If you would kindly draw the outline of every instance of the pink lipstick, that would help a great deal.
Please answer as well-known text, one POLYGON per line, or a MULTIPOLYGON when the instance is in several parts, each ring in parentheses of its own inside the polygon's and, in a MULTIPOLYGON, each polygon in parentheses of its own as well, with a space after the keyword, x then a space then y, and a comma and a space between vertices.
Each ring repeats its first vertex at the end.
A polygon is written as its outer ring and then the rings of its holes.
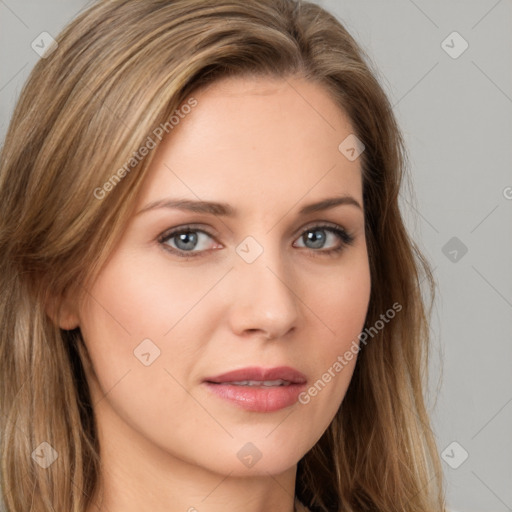
POLYGON ((204 383, 211 392, 224 399, 230 401, 235 405, 246 410, 257 412, 273 412, 290 406, 297 402, 299 393, 305 388, 307 380, 304 374, 290 367, 283 366, 272 368, 250 367, 237 370, 204 379, 204 383))

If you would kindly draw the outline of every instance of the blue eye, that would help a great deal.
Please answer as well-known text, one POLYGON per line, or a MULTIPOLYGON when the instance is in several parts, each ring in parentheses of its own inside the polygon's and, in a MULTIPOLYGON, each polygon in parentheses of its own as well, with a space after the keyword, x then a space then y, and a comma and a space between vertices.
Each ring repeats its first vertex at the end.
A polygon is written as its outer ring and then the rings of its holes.
POLYGON ((353 244, 355 238, 345 230, 338 226, 320 225, 307 229, 302 235, 300 239, 305 244, 310 244, 305 247, 323 255, 332 255, 340 252, 347 246, 353 244), (331 240, 337 238, 339 242, 334 248, 322 249, 330 237, 331 240))
MULTIPOLYGON (((201 247, 197 251, 197 246, 204 245, 204 238, 211 238, 212 235, 202 230, 191 228, 184 228, 174 231, 172 231, 161 238, 160 242, 173 252, 199 252, 206 249, 201 247), (173 246, 167 243, 173 241, 173 246)), ((189 256, 188 254, 182 256, 189 256)))
MULTIPOLYGON (((317 225, 305 230, 299 239, 305 244, 303 247, 319 255, 333 255, 340 252, 347 246, 351 245, 354 241, 354 237, 345 230, 339 226, 323 225, 317 225), (338 240, 337 245, 334 239, 335 246, 330 248, 324 249, 327 242, 333 242, 333 238, 338 240)), ((208 238, 213 239, 213 235, 203 230, 189 226, 183 226, 183 227, 166 232, 161 235, 158 240, 161 245, 168 251, 181 257, 195 257, 200 255, 208 250, 208 238)))

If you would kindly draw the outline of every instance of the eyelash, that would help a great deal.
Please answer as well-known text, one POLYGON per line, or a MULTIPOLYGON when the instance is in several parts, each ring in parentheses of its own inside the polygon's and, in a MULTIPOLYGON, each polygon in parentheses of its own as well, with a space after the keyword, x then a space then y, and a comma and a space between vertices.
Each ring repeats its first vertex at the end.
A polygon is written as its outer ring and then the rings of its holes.
MULTIPOLYGON (((341 226, 335 225, 319 224, 305 229, 302 233, 299 238, 308 232, 323 230, 328 231, 334 234, 341 240, 341 244, 337 248, 325 250, 317 249, 319 250, 304 248, 312 253, 316 253, 315 256, 329 256, 333 257, 344 250, 348 246, 352 245, 354 241, 354 236, 349 233, 341 226)), ((203 233, 214 239, 216 237, 207 231, 191 226, 182 226, 182 227, 165 232, 158 237, 158 242, 162 245, 164 249, 180 257, 189 259, 202 256, 206 251, 184 251, 169 246, 166 242, 179 235, 192 232, 203 233)))

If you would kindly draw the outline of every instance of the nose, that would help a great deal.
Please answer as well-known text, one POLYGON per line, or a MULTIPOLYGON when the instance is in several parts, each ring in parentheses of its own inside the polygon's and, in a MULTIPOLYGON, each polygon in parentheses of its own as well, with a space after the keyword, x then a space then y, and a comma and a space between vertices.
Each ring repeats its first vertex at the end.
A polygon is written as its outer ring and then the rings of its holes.
POLYGON ((289 268, 286 269, 281 257, 277 254, 273 256, 267 250, 256 261, 249 263, 238 257, 232 274, 233 284, 229 320, 232 331, 239 336, 261 336, 268 340, 281 338, 298 326, 299 317, 299 299, 293 288, 294 280, 289 268))

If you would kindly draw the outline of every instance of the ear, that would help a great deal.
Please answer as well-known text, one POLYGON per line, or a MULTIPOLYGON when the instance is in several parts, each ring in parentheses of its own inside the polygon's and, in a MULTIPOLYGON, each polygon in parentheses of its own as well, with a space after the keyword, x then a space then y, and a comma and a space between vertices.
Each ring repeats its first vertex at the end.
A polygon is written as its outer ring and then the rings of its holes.
POLYGON ((66 294, 65 296, 59 297, 52 297, 47 301, 46 312, 53 322, 57 326, 64 330, 72 330, 78 327, 80 323, 79 320, 78 309, 74 300, 66 294))

